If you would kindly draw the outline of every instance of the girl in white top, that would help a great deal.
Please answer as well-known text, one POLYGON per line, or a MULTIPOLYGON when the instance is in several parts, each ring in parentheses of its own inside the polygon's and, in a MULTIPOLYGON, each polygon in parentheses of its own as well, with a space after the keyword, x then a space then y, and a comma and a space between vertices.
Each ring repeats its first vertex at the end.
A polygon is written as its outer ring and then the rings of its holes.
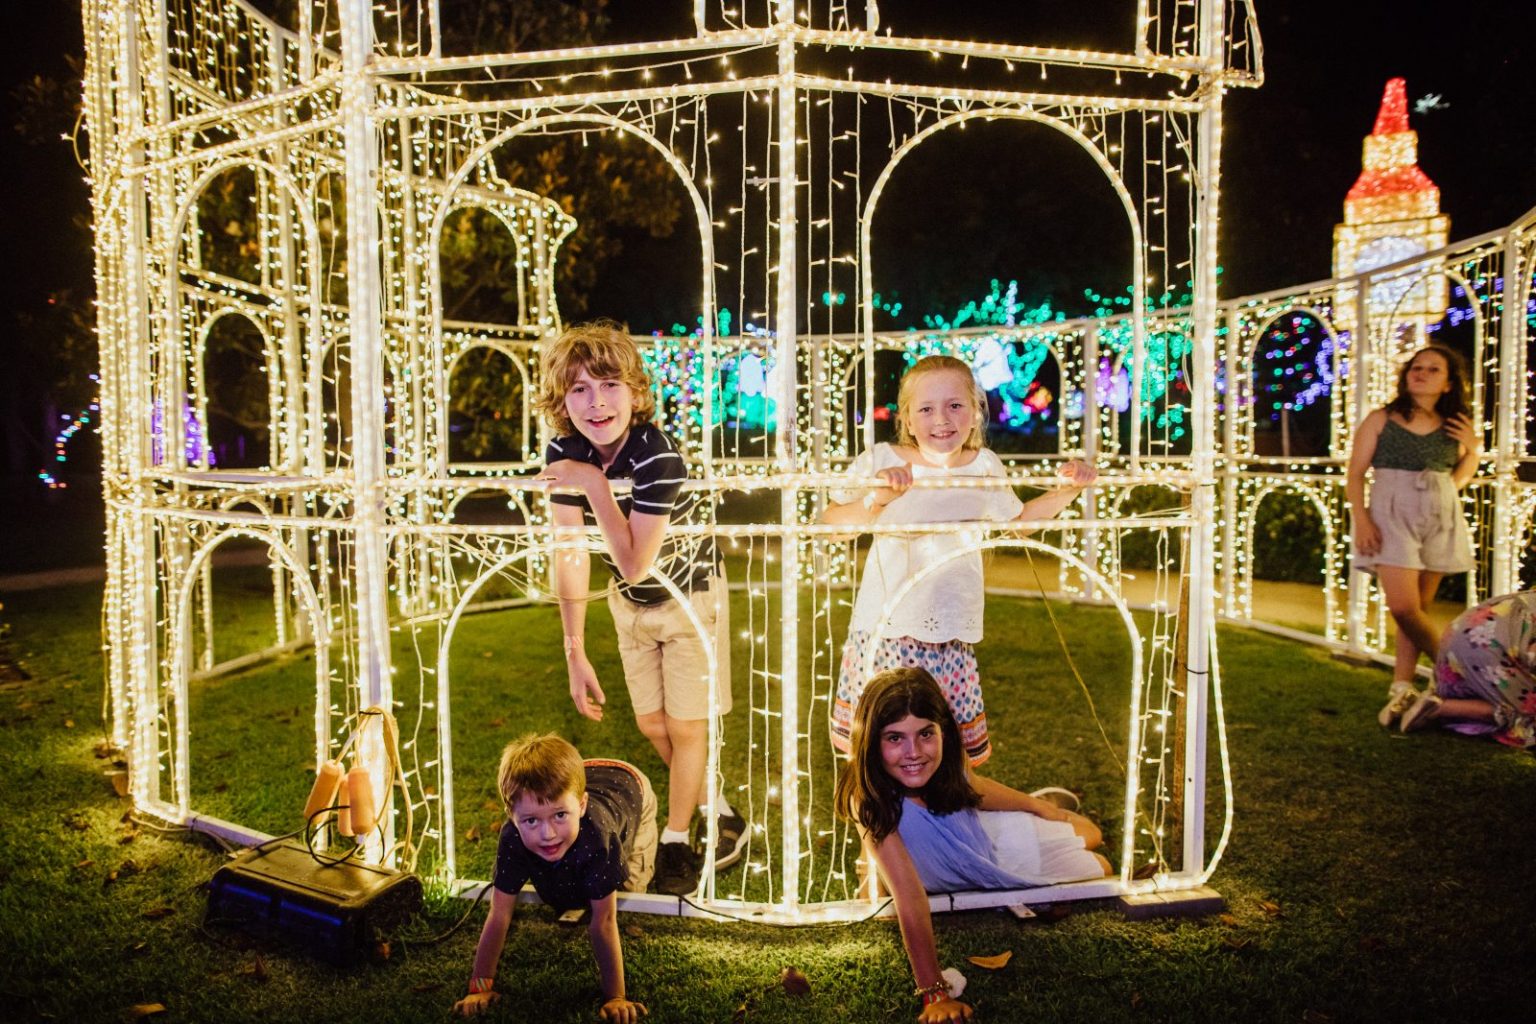
MULTIPOLYGON (((873 673, 900 667, 923 667, 936 679, 959 725, 962 742, 971 763, 978 766, 991 752, 973 644, 981 640, 984 599, 982 561, 974 547, 985 532, 978 528, 951 533, 878 536, 872 545, 861 581, 842 657, 837 697, 832 710, 832 741, 837 748, 847 753, 853 713, 866 682, 865 665, 871 643, 875 646, 873 673), (913 586, 893 609, 886 606, 911 576, 942 562, 913 586)), ((902 378, 898 398, 896 444, 879 443, 856 458, 847 471, 853 479, 883 478, 885 487, 833 491, 821 521, 833 524, 975 522, 1047 519, 1062 511, 1097 475, 1092 466, 1076 461, 1065 464, 1061 473, 1070 483, 1024 504, 1008 485, 910 488, 913 480, 1004 477, 1006 469, 996 454, 984 447, 985 398, 966 363, 951 356, 929 356, 916 362, 902 378)))

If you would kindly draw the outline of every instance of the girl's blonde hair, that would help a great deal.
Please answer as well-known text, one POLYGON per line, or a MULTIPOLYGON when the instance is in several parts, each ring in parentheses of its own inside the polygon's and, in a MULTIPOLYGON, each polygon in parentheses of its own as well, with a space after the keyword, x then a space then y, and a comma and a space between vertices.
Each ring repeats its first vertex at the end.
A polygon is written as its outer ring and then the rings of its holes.
POLYGON ((565 438, 576 432, 565 406, 565 399, 577 376, 583 369, 594 378, 622 380, 630 389, 633 397, 632 423, 643 424, 651 421, 656 408, 650 379, 633 339, 614 321, 602 319, 588 323, 573 325, 542 352, 540 360, 540 384, 535 406, 558 435, 565 438))
POLYGON ((944 355, 932 355, 920 359, 907 370, 901 379, 898 393, 896 438, 899 445, 913 447, 914 441, 907 426, 907 418, 912 402, 912 395, 917 379, 926 373, 953 372, 962 375, 970 386, 977 420, 962 446, 963 450, 972 451, 981 449, 985 444, 985 431, 988 417, 986 395, 975 378, 970 366, 956 357, 944 355))

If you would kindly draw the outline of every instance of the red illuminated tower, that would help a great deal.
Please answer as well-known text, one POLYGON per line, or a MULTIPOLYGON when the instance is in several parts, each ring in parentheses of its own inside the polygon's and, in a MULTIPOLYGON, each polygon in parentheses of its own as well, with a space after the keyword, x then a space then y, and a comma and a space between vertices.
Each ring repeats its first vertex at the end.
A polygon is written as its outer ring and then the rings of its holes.
MULTIPOLYGON (((1409 128, 1405 80, 1396 77, 1387 82, 1372 133, 1364 139, 1362 172, 1346 196, 1343 222, 1335 227, 1333 271, 1335 278, 1349 276, 1401 261, 1446 245, 1450 220, 1440 212, 1440 191, 1417 164, 1417 133, 1409 128)), ((1421 337, 1423 324, 1440 319, 1446 303, 1446 280, 1438 274, 1423 278, 1416 274, 1372 285, 1367 301, 1369 316, 1389 318, 1392 326, 1417 325, 1421 337)), ((1339 289, 1336 317, 1337 326, 1349 328, 1356 318, 1356 288, 1339 289)))

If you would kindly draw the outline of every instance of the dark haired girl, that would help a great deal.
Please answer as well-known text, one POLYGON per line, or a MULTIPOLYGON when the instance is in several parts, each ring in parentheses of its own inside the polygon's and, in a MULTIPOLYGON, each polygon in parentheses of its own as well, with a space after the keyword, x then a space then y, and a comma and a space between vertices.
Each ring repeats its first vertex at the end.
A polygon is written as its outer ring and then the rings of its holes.
POLYGON ((955 720, 934 678, 921 667, 884 671, 871 679, 860 697, 852 723, 850 759, 839 778, 835 799, 839 814, 858 823, 864 842, 895 901, 901 932, 923 1005, 918 1020, 926 1024, 967 1020, 973 1010, 952 997, 938 962, 927 895, 931 891, 1022 888, 1102 877, 1111 872, 1108 860, 1091 851, 1102 843, 1101 832, 1090 820, 1038 797, 970 773, 955 720))
POLYGON ((1388 701, 1377 717, 1385 728, 1397 723, 1421 695, 1413 683, 1420 654, 1434 661, 1437 654, 1437 632, 1425 613, 1444 574, 1466 572, 1473 567, 1469 535, 1456 493, 1474 477, 1480 456, 1481 435, 1469 415, 1465 367, 1458 353, 1441 345, 1429 345, 1416 352, 1400 371, 1396 398, 1364 419, 1355 433, 1345 488, 1352 512, 1354 568, 1375 574, 1396 627, 1395 670, 1388 701), (1368 468, 1373 477, 1367 505, 1365 479, 1368 468))

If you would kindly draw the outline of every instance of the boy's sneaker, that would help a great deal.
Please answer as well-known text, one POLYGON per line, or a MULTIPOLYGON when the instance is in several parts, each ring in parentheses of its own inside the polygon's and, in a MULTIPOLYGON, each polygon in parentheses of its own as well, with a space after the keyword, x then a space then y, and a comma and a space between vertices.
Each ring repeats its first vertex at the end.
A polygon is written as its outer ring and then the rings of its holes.
POLYGON ((739 861, 743 854, 748 835, 747 823, 743 817, 734 813, 718 815, 717 820, 717 834, 714 866, 717 871, 730 867, 739 861))
POLYGON ((1067 811, 1077 813, 1080 807, 1080 801, 1076 794, 1069 790, 1062 787, 1050 786, 1032 791, 1029 795, 1045 801, 1067 811))
POLYGON ((701 873, 701 859, 687 842, 669 842, 660 844, 657 849, 656 865, 651 887, 657 893, 681 896, 692 894, 698 887, 701 873))
POLYGON ((1401 718, 1420 698, 1420 694, 1409 681, 1399 680, 1393 682, 1389 691, 1389 700, 1378 714, 1378 722, 1384 728, 1389 728, 1401 718))

